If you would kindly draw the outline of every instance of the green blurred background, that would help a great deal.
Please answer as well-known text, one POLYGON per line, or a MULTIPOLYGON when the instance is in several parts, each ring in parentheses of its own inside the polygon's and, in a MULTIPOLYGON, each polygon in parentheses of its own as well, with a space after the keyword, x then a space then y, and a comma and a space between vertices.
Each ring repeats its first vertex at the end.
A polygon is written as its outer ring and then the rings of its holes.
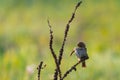
MULTIPOLYGON (((57 55, 62 42, 65 26, 71 15, 73 11, 75 6, 79 0, 0 0, 0 80, 37 80, 37 67, 40 61, 44 61, 47 66, 43 71, 42 69, 41 78, 43 80, 52 80, 55 66, 54 61, 50 53, 49 46, 49 30, 47 20, 49 18, 52 28, 54 32, 54 48, 57 55)), ((86 43, 90 59, 87 62, 87 68, 83 69, 81 65, 77 66, 77 72, 73 71, 73 72, 69 74, 65 80, 120 80, 120 24, 120 0, 83 0, 83 2, 76 13, 75 18, 71 25, 65 47, 65 51, 63 57, 61 68, 63 73, 71 66, 77 62, 77 58, 74 54, 71 58, 69 54, 79 41, 83 41, 86 43)))

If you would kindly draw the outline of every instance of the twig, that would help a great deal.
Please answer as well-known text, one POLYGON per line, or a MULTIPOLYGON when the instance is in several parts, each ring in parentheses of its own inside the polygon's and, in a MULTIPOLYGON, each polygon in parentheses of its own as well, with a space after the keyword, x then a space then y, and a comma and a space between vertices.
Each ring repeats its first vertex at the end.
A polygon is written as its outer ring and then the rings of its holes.
POLYGON ((64 49, 64 47, 68 33, 70 25, 70 24, 73 20, 75 16, 76 11, 82 2, 81 0, 79 3, 78 1, 78 3, 75 7, 74 12, 73 12, 71 17, 68 22, 66 26, 66 29, 65 30, 63 42, 61 48, 59 52, 59 56, 58 60, 59 66, 61 63, 62 57, 64 49))
POLYGON ((79 61, 74 65, 68 70, 67 70, 61 79, 62 80, 66 77, 67 77, 68 74, 71 74, 69 73, 73 71, 71 70, 75 70, 76 72, 76 66, 82 62, 80 61, 79 61))
POLYGON ((38 80, 40 80, 40 74, 42 67, 43 62, 42 60, 37 68, 38 72, 38 80))
POLYGON ((51 26, 49 22, 49 19, 48 21, 48 25, 50 29, 50 41, 49 45, 51 52, 52 55, 54 59, 56 66, 55 72, 54 75, 54 80, 57 80, 57 76, 59 72, 59 76, 61 79, 61 71, 58 63, 57 58, 52 46, 53 44, 53 33, 52 35, 53 32, 51 28, 51 26))

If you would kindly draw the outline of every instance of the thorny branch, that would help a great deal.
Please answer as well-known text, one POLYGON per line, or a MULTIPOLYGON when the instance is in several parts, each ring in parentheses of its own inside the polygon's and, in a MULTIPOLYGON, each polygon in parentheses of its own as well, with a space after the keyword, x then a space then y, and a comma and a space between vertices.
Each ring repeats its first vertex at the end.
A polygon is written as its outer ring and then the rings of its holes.
POLYGON ((53 32, 51 28, 51 26, 49 22, 49 19, 48 21, 48 25, 50 29, 50 41, 49 45, 51 52, 52 55, 54 59, 56 66, 54 77, 54 80, 57 80, 57 76, 59 72, 59 76, 61 79, 61 72, 58 62, 57 57, 54 51, 52 46, 53 44, 53 33, 52 35, 53 32))

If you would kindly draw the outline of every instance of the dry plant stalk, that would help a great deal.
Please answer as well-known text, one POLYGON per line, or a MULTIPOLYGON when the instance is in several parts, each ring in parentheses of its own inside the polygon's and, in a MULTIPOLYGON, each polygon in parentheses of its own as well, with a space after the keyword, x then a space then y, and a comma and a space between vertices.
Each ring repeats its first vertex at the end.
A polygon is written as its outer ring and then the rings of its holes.
MULTIPOLYGON (((58 60, 55 53, 54 52, 54 51, 52 47, 53 41, 53 34, 52 36, 53 31, 51 30, 51 26, 49 22, 49 19, 48 21, 48 25, 50 29, 50 43, 49 46, 50 44, 50 49, 52 54, 55 61, 56 67, 54 75, 54 80, 55 80, 59 79, 58 78, 57 79, 58 75, 59 72, 59 76, 60 80, 63 80, 67 75, 62 78, 61 76, 62 76, 61 72, 60 67, 61 62, 64 50, 64 48, 66 40, 70 26, 70 24, 73 20, 75 17, 75 15, 76 11, 82 2, 81 0, 80 3, 79 1, 75 7, 74 12, 73 12, 71 17, 68 22, 66 26, 66 29, 65 29, 63 42, 59 52, 59 56, 58 60)), ((77 66, 74 66, 74 70, 75 68, 77 66)), ((66 74, 68 74, 67 71, 66 74)), ((71 73, 71 68, 70 71, 71 73)))
POLYGON ((61 72, 58 62, 57 58, 52 46, 53 44, 53 32, 51 28, 51 26, 49 20, 48 21, 48 25, 50 29, 50 37, 49 48, 50 46, 51 53, 54 59, 56 66, 55 72, 54 75, 54 80, 57 80, 57 76, 59 72, 59 76, 61 79, 61 72))
POLYGON ((37 69, 38 71, 38 80, 40 80, 40 73, 42 68, 43 62, 44 61, 41 61, 37 69))
MULTIPOLYGON (((81 5, 82 1, 80 1, 80 3, 79 1, 75 7, 74 12, 72 14, 71 18, 69 19, 67 25, 66 23, 66 28, 64 32, 64 36, 63 40, 62 45, 59 51, 59 54, 58 59, 54 51, 53 46, 53 32, 51 28, 52 26, 50 24, 49 20, 47 21, 48 23, 50 34, 50 38, 49 47, 53 58, 55 63, 56 67, 54 74, 54 80, 59 80, 57 79, 62 80, 66 78, 64 77, 68 77, 66 76, 74 70, 76 71, 76 66, 82 62, 80 61, 79 61, 75 64, 63 74, 63 77, 61 71, 61 65, 60 67, 61 63, 64 50, 64 48, 66 41, 70 26, 71 23, 75 17, 76 10, 77 10, 80 5, 81 5), (59 79, 58 77, 59 74, 59 79)), ((43 62, 41 62, 39 66, 40 66, 40 70, 38 67, 38 80, 40 80, 40 75, 39 77, 41 68, 43 62)))
POLYGON ((65 30, 63 42, 61 48, 59 52, 59 59, 58 60, 60 66, 62 58, 63 53, 66 40, 70 26, 70 24, 73 20, 75 17, 75 15, 76 11, 82 2, 81 0, 80 2, 77 3, 79 4, 77 4, 71 17, 66 26, 66 29, 65 30))
POLYGON ((73 71, 71 70, 75 70, 76 72, 76 66, 82 62, 80 61, 79 61, 74 65, 68 70, 67 70, 61 79, 62 80, 66 77, 67 77, 67 75, 71 72, 73 71))

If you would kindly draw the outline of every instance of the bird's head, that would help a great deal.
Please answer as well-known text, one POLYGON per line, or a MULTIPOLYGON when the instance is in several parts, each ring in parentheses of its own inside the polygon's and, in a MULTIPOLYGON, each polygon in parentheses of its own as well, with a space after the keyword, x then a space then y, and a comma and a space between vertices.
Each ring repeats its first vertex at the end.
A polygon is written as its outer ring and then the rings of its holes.
POLYGON ((84 42, 79 42, 77 45, 78 47, 85 48, 86 47, 84 42))

